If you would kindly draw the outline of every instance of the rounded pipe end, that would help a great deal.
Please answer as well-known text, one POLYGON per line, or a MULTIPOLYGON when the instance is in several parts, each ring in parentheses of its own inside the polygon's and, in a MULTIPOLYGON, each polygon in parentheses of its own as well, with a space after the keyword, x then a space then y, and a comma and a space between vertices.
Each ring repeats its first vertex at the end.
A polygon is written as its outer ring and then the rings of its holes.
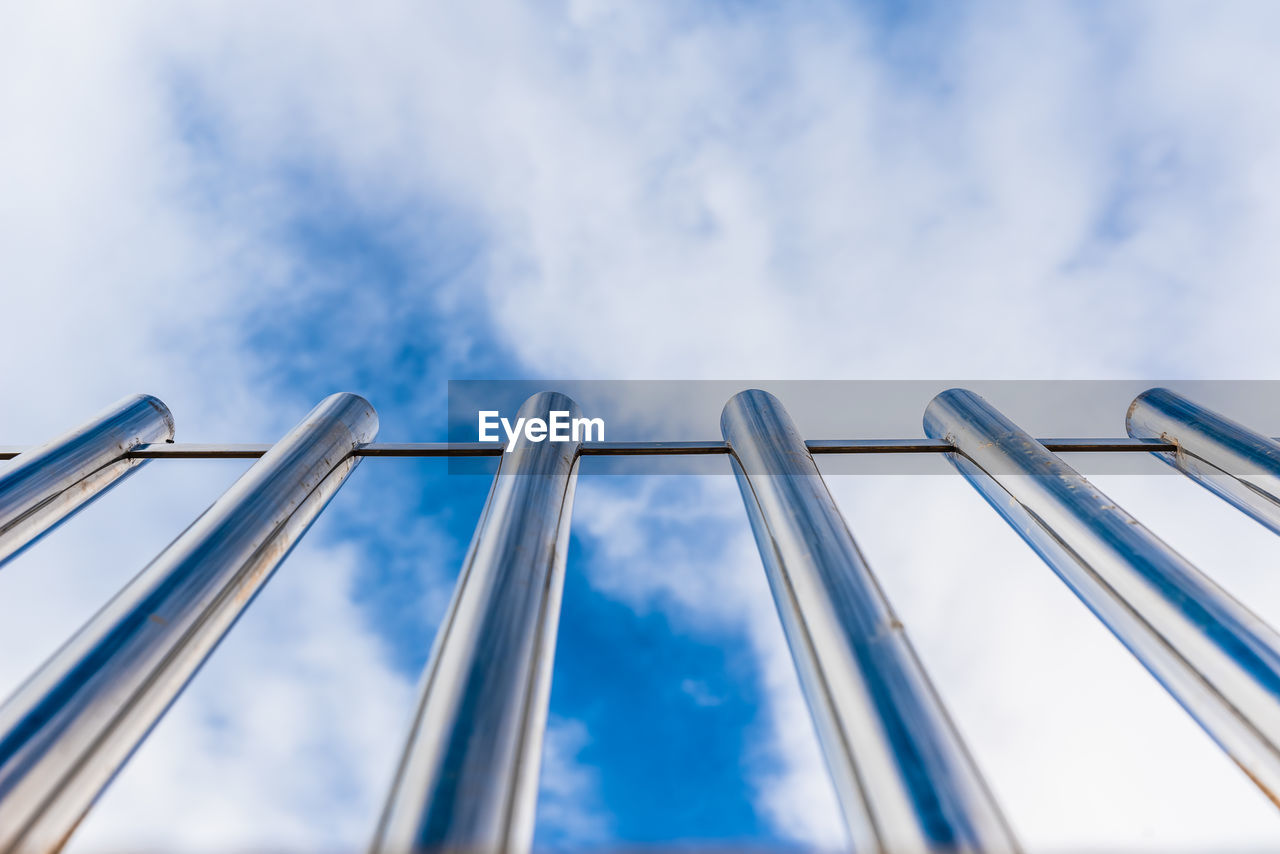
POLYGON ((1162 387, 1153 387, 1137 395, 1128 407, 1125 417, 1125 426, 1127 434, 1133 438, 1161 438, 1163 431, 1159 430, 1152 424, 1151 416, 1162 410, 1166 410, 1170 404, 1182 400, 1181 396, 1169 389, 1162 387))
POLYGON ((924 432, 929 438, 949 441, 956 419, 966 410, 991 408, 989 404, 980 395, 961 387, 954 387, 945 390, 934 396, 925 409, 922 421, 924 432))
POLYGON ((767 391, 751 388, 737 393, 728 400, 722 410, 720 425, 723 437, 732 444, 732 434, 741 428, 739 424, 742 419, 754 413, 754 417, 768 417, 772 419, 784 418, 794 430, 794 425, 790 425, 790 418, 778 398, 767 391))
POLYGON ((339 392, 330 395, 322 400, 308 415, 305 422, 320 418, 332 419, 342 424, 350 435, 353 445, 369 443, 376 437, 379 427, 379 416, 371 403, 357 393, 339 392))
POLYGON ((732 396, 722 410, 721 429, 723 438, 729 443, 733 456, 748 474, 817 475, 818 471, 799 430, 780 400, 768 392, 758 389, 747 389, 732 396))
MULTIPOLYGON (((566 413, 570 422, 583 416, 581 408, 574 399, 564 393, 553 391, 542 391, 532 395, 523 402, 517 412, 516 435, 514 443, 500 458, 498 475, 548 474, 563 475, 572 472, 582 442, 570 432, 568 437, 553 438, 553 413, 566 413), (533 424, 541 422, 540 433, 535 437, 533 424), (523 418, 525 425, 522 430, 520 422, 523 418)), ((573 426, 558 422, 562 426, 573 426)))
POLYGON ((174 440, 176 427, 175 420, 170 410, 165 403, 155 396, 148 394, 139 394, 129 399, 131 405, 147 405, 161 418, 163 425, 161 432, 153 438, 148 437, 147 441, 156 442, 170 442, 174 440))
POLYGON ((542 391, 532 395, 523 402, 518 411, 517 417, 528 418, 547 418, 552 411, 566 411, 570 413, 570 417, 579 417, 581 413, 581 408, 574 399, 563 393, 555 391, 542 391))

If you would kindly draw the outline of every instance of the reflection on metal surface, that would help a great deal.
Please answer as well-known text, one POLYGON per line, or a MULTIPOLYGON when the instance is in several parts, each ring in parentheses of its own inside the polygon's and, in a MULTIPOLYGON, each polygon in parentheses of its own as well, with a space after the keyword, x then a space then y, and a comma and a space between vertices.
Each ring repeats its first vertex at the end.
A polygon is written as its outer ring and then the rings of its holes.
MULTIPOLYGON (((729 445, 721 440, 686 441, 584 442, 578 447, 581 456, 696 456, 729 454, 729 445)), ((499 457, 504 448, 481 442, 456 442, 452 443, 368 443, 355 448, 352 454, 358 457, 414 458, 499 457)), ((804 443, 811 454, 847 455, 852 454, 936 454, 948 452, 951 446, 939 440, 919 438, 915 439, 860 439, 808 440, 804 443)), ((231 444, 166 443, 140 445, 125 453, 125 459, 257 459, 272 447, 266 444, 231 444)), ((1122 453, 1174 451, 1174 444, 1156 439, 1126 438, 1043 438, 1036 440, 1052 451, 1063 453, 1122 453)), ((22 448, 0 447, 0 460, 11 459, 23 453, 22 448)))
POLYGON ((1280 636, 1072 469, 977 395, 959 388, 939 394, 929 405, 924 420, 926 432, 955 446, 951 461, 982 494, 1274 802, 1280 792, 1280 636))
MULTIPOLYGON (((489 852, 526 851, 531 843, 542 739, 545 726, 577 467, 577 446, 572 443, 531 442, 521 438, 512 454, 504 454, 462 569, 449 611, 437 636, 425 674, 412 730, 371 849, 379 854, 405 854, 418 851, 489 852)), ((573 400, 557 393, 539 393, 526 401, 518 415, 544 418, 552 409, 581 414, 573 400)))
POLYGON ((160 717, 354 468, 353 445, 371 440, 377 429, 377 416, 364 398, 340 393, 325 399, 140 573, 0 708, 0 852, 45 852, 59 849, 90 805, 160 717))
POLYGON ((935 694, 899 623, 870 571, 790 417, 773 395, 755 389, 735 395, 723 409, 722 431, 734 450, 733 465, 775 600, 855 848, 858 852, 996 852, 1017 850, 1011 834, 935 694))
POLYGON ((1127 433, 1136 438, 1157 439, 1173 444, 1174 451, 1154 454, 1275 532, 1280 533, 1280 442, 1251 430, 1168 389, 1154 388, 1139 395, 1130 406, 1126 418, 1127 433))
MULTIPOLYGON (((0 707, 0 854, 55 851, 362 458, 496 457, 497 472, 426 670, 411 732, 372 842, 372 853, 526 851, 530 844, 574 492, 580 457, 729 457, 853 842, 860 853, 1015 851, 1017 846, 814 465, 813 455, 945 455, 1274 801, 1280 788, 1280 637, 1097 490, 1052 452, 1154 453, 1270 527, 1280 532, 1280 445, 1164 388, 1141 393, 1128 411, 1128 438, 1032 438, 973 393, 954 389, 936 396, 924 414, 926 438, 804 440, 776 398, 757 390, 734 395, 721 412, 722 440, 535 443, 523 437, 509 455, 493 443, 373 443, 378 419, 367 402, 351 394, 328 397, 277 445, 172 444, 172 418, 154 397, 132 397, 68 435, 34 450, 0 448, 0 495, 0 563, 147 459, 255 459, 260 460, 0 707)), ((526 400, 519 414, 529 419, 580 408, 565 394, 541 392, 526 400)))
POLYGON ((141 459, 124 459, 127 452, 139 445, 173 439, 174 421, 164 403, 147 394, 128 397, 93 417, 90 421, 43 445, 20 454, 12 465, 0 472, 0 564, 4 563, 141 465, 141 459))

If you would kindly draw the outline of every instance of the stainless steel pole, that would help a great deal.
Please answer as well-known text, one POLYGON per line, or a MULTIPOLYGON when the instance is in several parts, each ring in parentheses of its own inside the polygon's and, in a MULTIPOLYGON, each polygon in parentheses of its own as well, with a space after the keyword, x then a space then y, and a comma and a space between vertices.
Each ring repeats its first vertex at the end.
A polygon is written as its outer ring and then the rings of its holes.
POLYGON ((0 851, 28 854, 58 850, 95 799, 157 721, 341 485, 359 460, 350 454, 355 444, 370 441, 377 429, 377 415, 364 399, 348 393, 327 397, 123 589, 0 708, 0 851))
POLYGON ((40 446, 20 454, 11 465, 0 472, 0 566, 133 471, 145 461, 123 458, 126 452, 139 445, 173 440, 175 423, 167 407, 157 397, 138 395, 119 401, 84 424, 40 446))
POLYGON ((777 399, 764 391, 748 390, 733 397, 722 412, 722 433, 733 449, 732 462, 782 622, 856 852, 999 852, 1017 850, 1016 842, 933 689, 900 624, 865 561, 792 420, 777 399))
MULTIPOLYGON (((504 454, 428 663, 410 736, 370 850, 376 854, 408 854, 412 852, 522 852, 531 846, 542 738, 545 727, 577 468, 577 442, 530 441, 522 435, 512 453, 504 454)), ((518 416, 547 418, 554 410, 579 415, 577 404, 563 394, 542 392, 527 399, 518 416)))
POLYGON ((1070 467, 973 392, 953 388, 936 396, 925 411, 924 424, 928 436, 946 439, 956 450, 947 456, 986 499, 1274 802, 1280 792, 1280 636, 1070 467))
POLYGON ((1133 438, 1158 439, 1174 443, 1177 451, 1154 454, 1276 533, 1280 533, 1280 442, 1256 432, 1169 389, 1153 387, 1133 400, 1126 417, 1126 429, 1133 438))

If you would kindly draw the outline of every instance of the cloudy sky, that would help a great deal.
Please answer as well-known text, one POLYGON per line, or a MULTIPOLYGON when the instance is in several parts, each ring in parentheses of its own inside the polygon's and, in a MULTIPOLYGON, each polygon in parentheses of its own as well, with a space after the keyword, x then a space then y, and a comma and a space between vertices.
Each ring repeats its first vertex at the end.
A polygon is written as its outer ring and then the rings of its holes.
MULTIPOLYGON (((0 339, 0 444, 35 444, 128 393, 155 393, 175 412, 178 441, 271 441, 330 391, 360 392, 379 409, 384 441, 440 440, 450 378, 719 379, 758 385, 784 379, 1275 378, 1280 262, 1280 6, 1272 3, 1057 3, 488 2, 463 3, 264 4, 10 3, 0 6, 0 270, 7 332, 0 339)), ((594 477, 586 467, 578 495, 539 806, 538 845, 574 849, 674 843, 839 849, 844 835, 732 478, 594 477)), ((367 460, 91 814, 70 850, 358 850, 367 840, 410 713, 414 687, 488 485, 433 461, 367 460)), ((1019 837, 1033 850, 1273 850, 1280 846, 1280 815, 961 479, 832 476, 832 489, 1019 837)), ((233 462, 155 462, 0 572, 0 694, 12 689, 244 469, 233 462)), ((1111 477, 1098 484, 1265 618, 1280 625, 1280 541, 1179 478, 1111 477)))

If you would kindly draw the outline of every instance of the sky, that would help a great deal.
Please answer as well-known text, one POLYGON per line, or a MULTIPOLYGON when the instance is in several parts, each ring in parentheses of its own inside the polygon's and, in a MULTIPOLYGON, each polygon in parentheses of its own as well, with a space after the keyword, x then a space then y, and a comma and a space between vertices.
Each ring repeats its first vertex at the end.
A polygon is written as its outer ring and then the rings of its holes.
MULTIPOLYGON (((356 391, 378 408, 382 441, 440 441, 447 427, 447 381, 463 379, 718 379, 754 385, 801 379, 1275 379, 1280 216, 1280 6, 1269 3, 1145 3, 501 2, 367 2, 356 7, 239 3, 0 4, 0 274, 7 332, 0 339, 0 445, 34 445, 127 394, 154 393, 171 407, 179 441, 267 442, 282 435, 327 393, 356 391)), ((594 476, 586 464, 578 490, 539 799, 536 846, 552 851, 671 846, 840 850, 845 836, 732 478, 594 476)), ((78 830, 68 851, 358 850, 366 844, 401 747, 419 675, 488 487, 484 477, 451 475, 442 461, 366 460, 78 830)), ((1016 833, 1030 851, 1276 850, 1280 829, 1276 811, 960 477, 830 475, 832 491, 1016 833)), ((239 462, 155 461, 0 571, 0 695, 10 692, 245 469, 239 462)), ((1179 478, 1106 475, 1097 484, 1261 616, 1280 626, 1280 542, 1259 526, 1179 478)))

